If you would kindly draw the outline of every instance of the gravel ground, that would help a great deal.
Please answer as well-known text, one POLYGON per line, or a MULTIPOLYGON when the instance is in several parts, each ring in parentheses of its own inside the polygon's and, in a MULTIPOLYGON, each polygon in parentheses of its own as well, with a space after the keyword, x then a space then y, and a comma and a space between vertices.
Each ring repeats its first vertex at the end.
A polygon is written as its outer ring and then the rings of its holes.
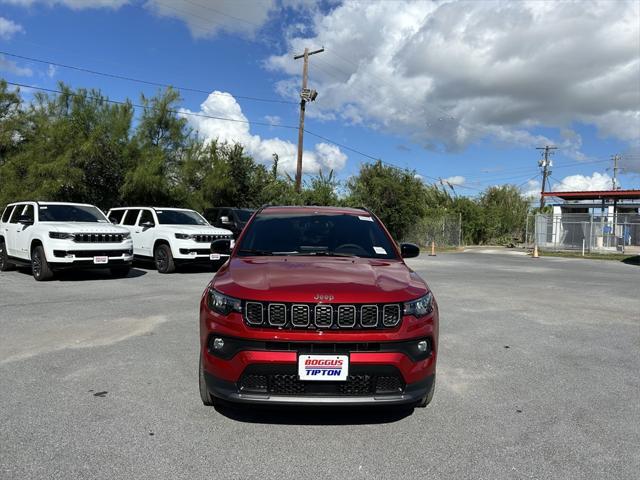
POLYGON ((205 408, 197 392, 198 300, 212 272, 197 270, 165 276, 137 267, 127 279, 110 280, 98 272, 70 273, 50 283, 36 283, 26 271, 0 273, 0 479, 212 478, 265 479, 333 478, 544 479, 638 479, 640 459, 640 267, 613 262, 552 258, 539 259, 481 251, 421 257, 408 262, 426 279, 436 294, 441 310, 441 333, 436 396, 427 409, 245 408, 205 408))

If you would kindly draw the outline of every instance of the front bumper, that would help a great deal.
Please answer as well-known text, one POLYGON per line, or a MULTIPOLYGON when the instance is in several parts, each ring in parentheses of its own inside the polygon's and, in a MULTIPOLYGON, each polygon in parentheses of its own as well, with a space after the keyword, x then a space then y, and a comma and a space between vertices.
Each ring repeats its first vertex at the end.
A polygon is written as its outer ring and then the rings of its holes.
POLYGON ((79 266, 85 268, 92 267, 101 268, 118 265, 129 264, 133 261, 133 244, 131 239, 126 239, 122 242, 116 243, 91 243, 75 242, 67 240, 60 240, 50 239, 45 246, 45 254, 48 262, 58 267, 66 267, 79 266), (94 257, 108 257, 108 263, 94 264, 94 257))
POLYGON ((300 329, 249 327, 239 313, 221 315, 209 309, 206 294, 202 298, 200 313, 201 356, 203 373, 210 393, 216 397, 231 401, 251 403, 325 405, 404 404, 416 403, 431 391, 435 379, 438 344, 439 309, 436 303, 432 313, 422 319, 406 314, 397 327, 381 329, 300 329), (346 382, 300 381, 297 372, 300 354, 336 355, 349 355, 349 377, 346 382), (427 352, 419 352, 418 342, 427 340, 427 352), (215 349, 214 338, 221 338, 225 341, 222 348, 215 349))
POLYGON ((207 388, 211 394, 220 399, 232 402, 254 404, 289 405, 295 404, 313 406, 329 406, 333 405, 344 406, 371 405, 402 405, 419 403, 432 389, 435 379, 435 374, 426 377, 420 381, 407 385, 402 392, 393 393, 362 395, 324 395, 320 394, 308 395, 283 395, 264 393, 246 393, 239 390, 236 383, 224 380, 205 372, 205 379, 207 388))

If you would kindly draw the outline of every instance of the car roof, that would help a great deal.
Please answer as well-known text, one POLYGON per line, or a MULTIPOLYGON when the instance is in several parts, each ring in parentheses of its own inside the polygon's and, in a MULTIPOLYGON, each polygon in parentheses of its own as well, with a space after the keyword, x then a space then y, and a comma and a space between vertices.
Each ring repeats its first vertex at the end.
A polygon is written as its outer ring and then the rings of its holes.
POLYGON ((126 207, 115 207, 110 209, 111 211, 118 210, 125 210, 142 209, 165 210, 188 211, 193 211, 195 210, 185 208, 169 207, 165 207, 143 206, 128 206, 126 207))
POLYGON ((342 214, 362 216, 371 216, 370 212, 362 208, 341 207, 327 206, 266 206, 259 212, 262 214, 275 214, 292 213, 315 214, 342 214))
POLYGON ((67 202, 45 201, 25 200, 11 203, 6 206, 10 206, 33 203, 40 205, 78 205, 82 206, 95 207, 95 205, 90 204, 86 203, 74 202, 67 202))

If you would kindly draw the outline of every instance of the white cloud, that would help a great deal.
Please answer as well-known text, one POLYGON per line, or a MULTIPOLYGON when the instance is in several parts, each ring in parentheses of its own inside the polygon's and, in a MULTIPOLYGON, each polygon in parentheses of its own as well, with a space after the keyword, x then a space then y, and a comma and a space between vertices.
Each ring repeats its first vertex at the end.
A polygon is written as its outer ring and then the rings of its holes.
POLYGON ((456 175, 457 176, 453 176, 443 179, 446 182, 454 186, 457 186, 464 185, 466 181, 466 179, 464 176, 456 175))
POLYGON ((459 149, 480 138, 489 137, 511 144, 529 146, 552 142, 567 144, 568 155, 578 159, 582 156, 580 136, 566 128, 577 122, 595 125, 600 134, 626 140, 640 138, 640 3, 632 1, 545 2, 535 1, 464 1, 420 2, 398 0, 391 2, 346 2, 325 14, 316 13, 309 33, 295 33, 288 40, 287 54, 269 57, 265 64, 269 68, 291 76, 277 85, 278 91, 294 98, 301 66, 290 55, 309 46, 325 46, 325 52, 311 59, 311 86, 320 92, 311 114, 333 115, 405 135, 428 148, 459 149), (536 127, 560 128, 559 138, 551 139, 530 132, 536 127))
POLYGON ((612 178, 608 175, 595 172, 591 176, 577 175, 571 175, 562 179, 560 183, 556 183, 552 185, 552 191, 589 191, 610 190, 612 187, 612 178))
POLYGON ((541 182, 538 180, 528 180, 525 186, 521 187, 522 196, 526 198, 530 198, 532 197, 537 198, 540 196, 541 188, 541 182))
POLYGON ((277 6, 275 0, 246 1, 230 0, 202 0, 198 1, 186 0, 173 0, 169 2, 157 0, 148 0, 144 6, 160 16, 176 18, 186 23, 193 37, 198 38, 211 37, 222 31, 241 34, 251 38, 268 21, 270 12, 277 6))
MULTIPOLYGON (((199 112, 193 112, 187 109, 180 110, 185 114, 194 113, 207 116, 195 116, 185 115, 191 126, 205 139, 209 141, 217 139, 222 142, 239 143, 259 162, 270 165, 274 153, 278 154, 281 168, 285 171, 291 173, 295 172, 297 160, 297 146, 290 141, 277 138, 263 138, 250 132, 250 126, 240 106, 232 95, 216 91, 211 93, 202 104, 199 112), (239 120, 234 122, 208 117, 215 117, 239 120)), ((303 154, 303 172, 317 174, 319 170, 334 170, 338 171, 344 168, 348 157, 336 146, 325 143, 316 143, 313 151, 305 150, 303 154)))
POLYGON ((0 16, 0 38, 5 39, 3 40, 8 40, 13 37, 16 33, 23 33, 24 29, 21 25, 16 23, 9 19, 0 16))
POLYGON ((0 54, 0 72, 2 71, 10 73, 15 75, 22 76, 32 76, 33 72, 30 68, 22 67, 18 66, 14 61, 6 59, 6 57, 0 54))
POLYGON ((275 115, 265 115, 264 117, 267 123, 274 125, 278 125, 281 123, 281 119, 279 116, 275 115))
POLYGON ((55 65, 49 64, 48 67, 47 71, 47 75, 49 78, 53 78, 56 74, 57 72, 57 68, 55 65))

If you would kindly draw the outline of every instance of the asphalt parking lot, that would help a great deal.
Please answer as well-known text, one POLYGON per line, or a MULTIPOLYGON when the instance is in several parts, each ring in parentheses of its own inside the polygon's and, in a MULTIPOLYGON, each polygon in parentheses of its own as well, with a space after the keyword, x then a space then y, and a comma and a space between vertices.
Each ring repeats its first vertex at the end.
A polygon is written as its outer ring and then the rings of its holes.
POLYGON ((200 296, 212 272, 197 270, 165 276, 139 267, 126 279, 114 280, 95 272, 70 273, 50 283, 36 283, 27 272, 0 272, 0 479, 161 478, 235 478, 278 479, 319 478, 558 479, 638 478, 640 455, 640 267, 614 262, 473 253, 423 256, 409 262, 431 285, 441 309, 440 352, 436 393, 431 406, 419 410, 341 409, 206 408, 200 402, 197 383, 198 333, 197 309, 200 296))

